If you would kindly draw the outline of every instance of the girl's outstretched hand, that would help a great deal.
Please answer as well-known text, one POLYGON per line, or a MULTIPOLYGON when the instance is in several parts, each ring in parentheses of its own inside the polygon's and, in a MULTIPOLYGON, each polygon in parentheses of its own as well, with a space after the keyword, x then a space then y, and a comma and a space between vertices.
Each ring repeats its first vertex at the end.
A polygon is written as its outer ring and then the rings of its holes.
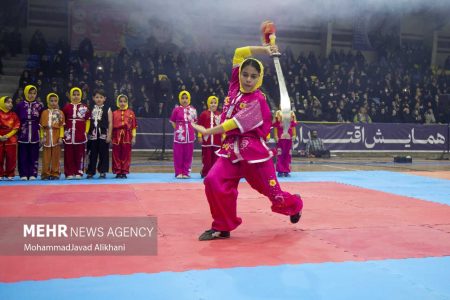
POLYGON ((192 122, 191 125, 192 123, 193 128, 203 135, 205 135, 206 131, 206 128, 205 127, 192 122))

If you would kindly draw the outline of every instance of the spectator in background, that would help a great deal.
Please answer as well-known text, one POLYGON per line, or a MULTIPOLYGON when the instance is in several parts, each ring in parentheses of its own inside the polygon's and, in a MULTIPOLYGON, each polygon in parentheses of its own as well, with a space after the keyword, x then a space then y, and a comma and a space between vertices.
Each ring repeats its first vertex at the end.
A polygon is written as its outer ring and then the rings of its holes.
MULTIPOLYGON (((51 76, 56 77, 62 77, 66 74, 67 66, 67 61, 65 58, 62 50, 58 50, 58 51, 54 57, 52 64, 52 69, 51 76)), ((68 80, 72 82, 70 79, 68 80)))
POLYGON ((399 112, 398 108, 393 108, 391 113, 390 120, 391 123, 401 123, 402 121, 401 117, 399 116, 399 112))
POLYGON ((383 107, 379 110, 381 111, 374 117, 374 122, 381 123, 388 123, 390 118, 389 114, 387 112, 385 107, 383 107))
POLYGON ((145 101, 142 106, 141 105, 138 109, 138 117, 148 118, 152 116, 153 111, 151 110, 156 111, 157 108, 155 107, 151 109, 149 103, 149 101, 145 101))
POLYGON ((19 88, 20 89, 17 89, 13 97, 13 104, 15 108, 17 104, 24 100, 24 98, 23 89, 19 88))
POLYGON ((409 106, 405 106, 402 112, 402 122, 405 123, 415 123, 415 119, 414 118, 411 114, 409 106))
POLYGON ((319 158, 330 158, 330 151, 326 149, 321 138, 318 137, 318 133, 317 130, 313 130, 312 129, 310 138, 306 145, 306 149, 305 152, 307 157, 314 158, 314 157, 319 158))
POLYGON ((424 122, 423 118, 418 109, 415 109, 412 115, 413 120, 415 120, 412 122, 420 124, 424 122))
POLYGON ((327 104, 324 109, 323 116, 324 119, 328 121, 336 121, 336 109, 332 101, 330 99, 327 103, 327 104))
POLYGON ((335 112, 335 116, 333 120, 333 121, 337 122, 344 123, 345 121, 341 112, 340 108, 336 108, 335 112))
POLYGON ((312 117, 312 120, 317 121, 321 121, 322 119, 322 107, 321 103, 317 97, 315 96, 313 96, 312 109, 311 113, 312 117))
POLYGON ((80 43, 78 50, 78 53, 81 60, 87 59, 85 60, 89 61, 92 60, 92 59, 94 55, 94 51, 92 43, 89 38, 84 38, 80 43))
POLYGON ((45 54, 47 49, 47 43, 41 31, 40 30, 36 30, 31 39, 31 40, 29 48, 29 53, 41 56, 45 54))
POLYGON ((372 123, 372 119, 371 118, 368 114, 367 112, 367 108, 365 106, 361 106, 359 109, 359 112, 354 116, 353 121, 355 123, 360 124, 358 123, 363 123, 367 124, 368 123, 372 123))
MULTIPOLYGON (((304 121, 338 121, 334 108, 339 108, 341 118, 346 122, 353 121, 359 107, 364 106, 369 109, 372 120, 382 119, 386 122, 401 122, 403 118, 403 110, 407 103, 415 116, 414 110, 418 108, 418 115, 415 121, 425 121, 424 115, 430 101, 437 121, 445 119, 445 114, 439 110, 436 100, 440 94, 447 94, 449 76, 442 71, 430 72, 428 54, 425 47, 404 43, 400 46, 396 38, 388 36, 379 36, 375 48, 379 50, 379 56, 369 64, 365 60, 361 53, 334 51, 327 57, 301 54, 296 57, 292 51, 287 51, 288 55, 281 57, 281 63, 287 66, 286 81, 289 95, 293 96, 294 105, 298 118, 304 121), (386 117, 379 117, 384 106, 386 117), (303 104, 303 98, 308 103, 303 104), (394 113, 393 102, 396 106, 394 113)), ((121 92, 128 94, 131 106, 136 107, 136 112, 143 111, 147 101, 152 116, 159 116, 158 105, 162 100, 158 91, 158 74, 167 74, 172 85, 167 93, 173 94, 174 89, 186 89, 192 92, 193 105, 199 108, 206 106, 203 100, 212 93, 224 98, 228 80, 228 74, 226 70, 227 52, 213 50, 203 53, 192 51, 186 52, 180 47, 158 47, 171 41, 173 32, 162 22, 156 22, 152 28, 153 42, 160 41, 140 50, 124 48, 120 53, 105 57, 95 56, 90 41, 86 39, 80 43, 78 51, 70 53, 69 45, 61 38, 55 47, 46 47, 44 51, 32 51, 45 53, 39 62, 29 70, 29 78, 25 84, 36 84, 36 73, 42 71, 45 77, 41 78, 45 92, 49 90, 47 83, 57 81, 59 91, 65 91, 67 84, 80 85, 80 80, 89 86, 85 91, 92 91, 97 88, 103 88, 113 100, 121 92), (97 80, 104 82, 104 87, 97 86, 97 80)), ((279 97, 276 76, 274 77, 273 65, 265 66, 266 71, 264 91, 272 111, 277 107, 273 100, 279 97)), ((0 56, 10 52, 9 32, 0 37, 0 56)), ((39 49, 41 44, 47 45, 41 33, 36 31, 32 44, 39 49)), ((450 56, 445 67, 450 68, 450 56)), ((68 101, 64 96, 61 101, 68 101)))
POLYGON ((22 88, 22 89, 26 86, 32 83, 33 80, 32 79, 29 74, 29 72, 28 70, 24 70, 19 80, 19 89, 22 88))
POLYGON ((425 124, 432 124, 436 123, 436 121, 433 110, 432 108, 427 108, 429 109, 425 112, 424 116, 425 122, 425 124))
POLYGON ((55 48, 55 51, 61 55, 62 55, 64 61, 67 61, 69 57, 70 53, 70 46, 66 40, 65 38, 59 38, 55 48))

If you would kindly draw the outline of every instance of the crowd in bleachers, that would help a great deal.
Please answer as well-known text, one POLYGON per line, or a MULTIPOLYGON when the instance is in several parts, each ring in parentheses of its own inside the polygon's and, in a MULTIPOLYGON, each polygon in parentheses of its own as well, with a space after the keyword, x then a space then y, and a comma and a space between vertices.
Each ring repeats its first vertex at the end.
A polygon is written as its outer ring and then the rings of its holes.
POLYGON ((307 56, 303 55, 296 57, 288 52, 285 67, 288 72, 288 81, 291 95, 295 95, 294 104, 300 120, 350 122, 364 122, 369 120, 376 122, 434 123, 438 120, 439 96, 448 93, 448 77, 444 71, 433 72, 430 67, 429 52, 420 44, 405 44, 396 47, 384 48, 377 52, 377 59, 369 64, 360 52, 349 53, 332 51, 327 59, 320 59, 311 53, 307 56))
MULTIPOLYGON (((332 51, 326 59, 313 53, 296 55, 288 48, 284 50, 281 60, 289 94, 298 119, 302 121, 437 123, 445 118, 439 111, 440 95, 449 93, 448 78, 444 70, 433 70, 430 66, 430 51, 421 44, 396 43, 390 40, 390 47, 378 47, 376 60, 369 63, 360 52, 332 51)), ((171 96, 183 89, 190 90, 193 104, 200 112, 205 106, 206 99, 213 94, 223 100, 226 95, 231 66, 232 49, 198 53, 181 50, 176 52, 146 51, 122 49, 119 53, 101 56, 95 55, 91 42, 87 39, 83 40, 77 50, 70 50, 69 44, 62 40, 53 45, 47 43, 42 33, 36 32, 29 46, 30 56, 26 69, 22 73, 14 99, 18 103, 23 97, 22 90, 25 85, 32 83, 37 86, 41 101, 48 92, 55 92, 63 99, 68 99, 67 94, 71 87, 78 86, 84 91, 83 96, 85 103, 91 104, 91 92, 97 88, 105 89, 110 100, 122 93, 129 95, 130 105, 139 117, 160 117, 165 114, 164 103, 169 102, 172 107, 175 103, 171 96), (171 83, 163 88, 158 74, 166 74, 171 83)), ((275 111, 279 95, 276 76, 271 62, 267 61, 263 89, 275 111)))

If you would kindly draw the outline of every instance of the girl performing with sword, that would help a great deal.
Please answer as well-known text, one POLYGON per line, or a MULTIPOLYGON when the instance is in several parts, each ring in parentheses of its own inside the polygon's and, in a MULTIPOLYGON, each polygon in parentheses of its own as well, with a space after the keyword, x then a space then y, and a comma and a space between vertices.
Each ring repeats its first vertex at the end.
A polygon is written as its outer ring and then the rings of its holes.
POLYGON ((224 102, 220 125, 208 129, 193 123, 194 128, 204 136, 221 133, 226 135, 221 148, 215 153, 220 157, 209 172, 204 181, 206 194, 213 220, 211 227, 199 236, 199 241, 230 238, 230 231, 235 229, 242 223, 242 219, 237 216, 238 185, 241 178, 245 178, 252 188, 269 198, 272 203, 271 211, 289 216, 292 223, 296 223, 300 220, 303 204, 301 197, 297 194, 291 194, 282 190, 278 182, 272 160, 273 155, 265 143, 265 138, 269 133, 271 126, 272 116, 264 95, 259 89, 262 83, 263 75, 263 64, 251 56, 256 55, 274 55, 278 53, 278 47, 274 44, 269 46, 254 46, 239 48, 235 50, 232 73, 228 94, 224 102))

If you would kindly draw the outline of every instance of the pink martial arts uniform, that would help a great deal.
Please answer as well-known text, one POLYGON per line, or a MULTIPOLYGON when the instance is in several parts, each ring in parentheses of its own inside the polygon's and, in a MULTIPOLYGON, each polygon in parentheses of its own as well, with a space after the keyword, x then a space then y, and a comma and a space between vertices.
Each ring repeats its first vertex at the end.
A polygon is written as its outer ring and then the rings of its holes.
POLYGON ((291 163, 292 153, 292 147, 293 139, 296 136, 295 131, 296 125, 297 123, 295 119, 295 115, 291 114, 291 120, 290 127, 288 131, 289 138, 282 138, 283 130, 283 124, 281 120, 281 111, 278 111, 276 117, 275 121, 273 124, 275 136, 278 138, 277 145, 277 156, 276 171, 280 173, 290 173, 291 171, 290 167, 291 163))
MULTIPOLYGON (((216 152, 220 157, 209 172, 204 181, 206 194, 213 220, 211 229, 219 231, 231 231, 240 225, 242 221, 237 215, 238 184, 241 178, 245 178, 250 185, 256 190, 269 198, 272 203, 271 209, 274 212, 290 216, 297 214, 302 210, 303 203, 300 197, 281 190, 276 176, 272 159, 273 155, 265 143, 265 139, 269 133, 272 123, 272 116, 264 95, 259 89, 249 93, 241 93, 239 78, 240 67, 237 66, 233 68, 229 88, 228 96, 225 101, 221 118, 222 124, 225 120, 232 119, 236 122, 238 128, 228 131, 220 149, 216 152)), ((233 61, 240 65, 244 60, 236 57, 239 49, 237 49, 233 61)))
POLYGON ((180 105, 173 109, 170 119, 175 125, 174 129, 173 152, 175 176, 181 175, 186 176, 190 176, 191 166, 193 157, 194 141, 196 137, 191 122, 197 122, 197 114, 195 108, 189 105, 185 107, 180 105))

